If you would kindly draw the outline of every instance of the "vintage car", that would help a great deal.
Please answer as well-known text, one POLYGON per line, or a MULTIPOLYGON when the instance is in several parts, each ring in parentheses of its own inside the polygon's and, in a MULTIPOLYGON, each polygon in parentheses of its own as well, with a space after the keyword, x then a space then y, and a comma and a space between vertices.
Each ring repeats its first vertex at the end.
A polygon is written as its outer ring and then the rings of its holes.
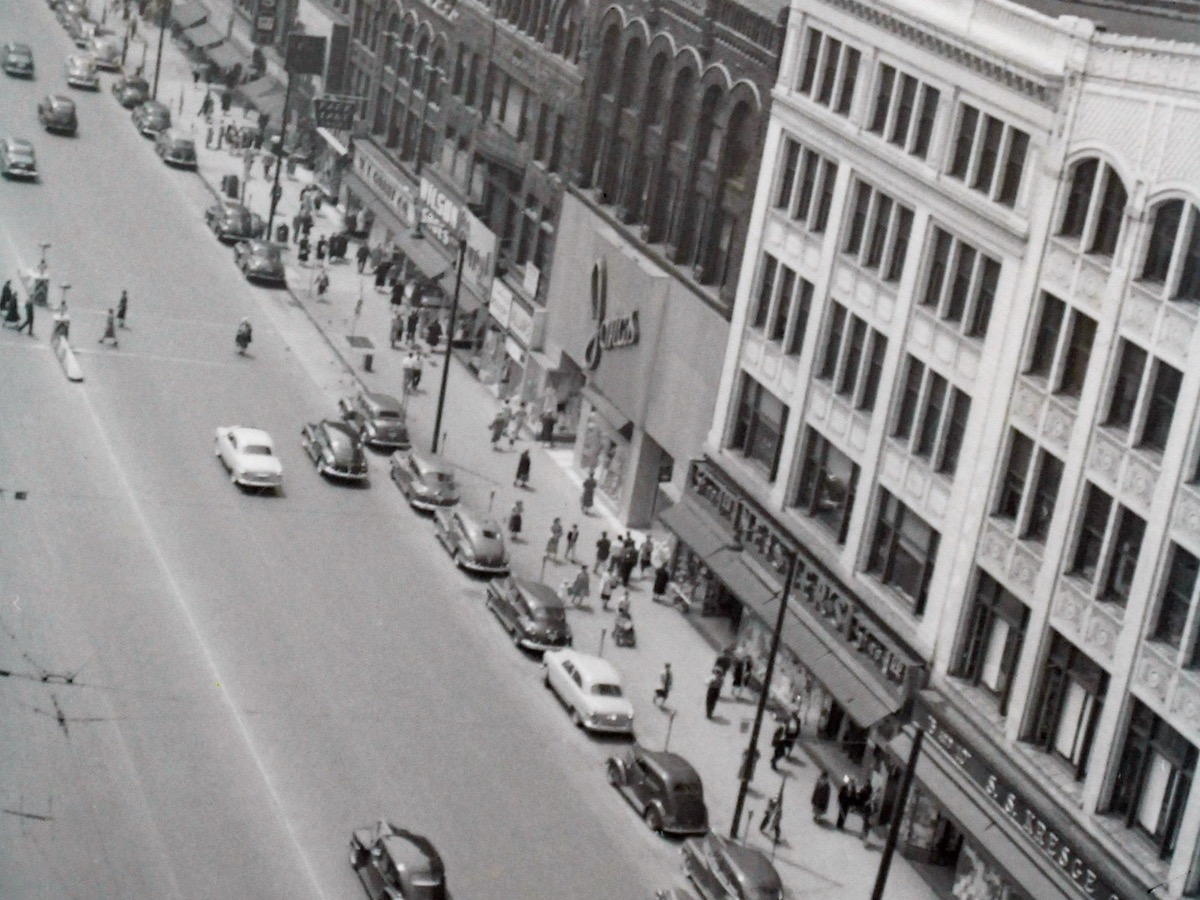
POLYGON ((155 139, 155 152, 167 164, 178 168, 193 169, 197 168, 197 158, 195 142, 190 136, 174 129, 169 129, 158 134, 155 139))
POLYGON ((6 178, 18 178, 28 180, 37 180, 38 174, 35 153, 32 144, 27 140, 10 136, 0 140, 0 175, 6 178))
POLYGON ((150 95, 150 85, 143 77, 136 75, 126 75, 114 81, 111 90, 121 106, 127 109, 131 109, 139 106, 148 100, 150 95))
POLYGON ((240 487, 276 490, 282 488, 282 465, 275 453, 272 439, 268 433, 259 429, 240 426, 216 427, 214 439, 214 453, 229 473, 232 482, 240 487))
POLYGON ((609 783, 618 790, 642 817, 648 827, 656 833, 702 835, 708 833, 708 817, 700 776, 686 760, 674 753, 655 751, 634 744, 621 754, 610 758, 607 763, 606 772, 609 783))
POLYGON ((502 575, 510 571, 501 526, 491 517, 478 516, 468 511, 461 505, 439 508, 434 514, 434 527, 436 536, 449 553, 456 566, 463 570, 480 574, 502 575))
POLYGON ((286 285, 286 276, 280 246, 265 240, 256 240, 238 242, 234 247, 235 263, 248 281, 286 285))
POLYGON ((143 136, 152 138, 171 127, 171 117, 170 110, 163 104, 155 100, 147 100, 133 110, 131 117, 135 126, 143 136))
POLYGON ((711 832, 702 837, 688 838, 682 849, 684 871, 704 900, 782 900, 784 894, 780 876, 771 862, 763 853, 730 839, 711 832))
POLYGON ((10 42, 4 45, 0 55, 5 73, 11 76, 29 78, 34 77, 34 60, 31 48, 27 44, 10 42))
POLYGON ((301 434, 303 448, 312 460, 320 474, 350 480, 365 480, 368 476, 368 463, 363 446, 356 433, 343 422, 326 419, 319 422, 305 424, 301 434))
POLYGON ((375 826, 354 830, 350 842, 350 864, 358 876, 371 900, 449 900, 444 862, 433 844, 425 837, 381 820, 375 826))
POLYGON ((343 419, 358 431, 364 442, 372 448, 407 450, 411 447, 404 405, 392 395, 366 391, 361 391, 356 394, 341 398, 338 405, 343 419))
POLYGON ((457 486, 453 472, 450 468, 435 457, 426 457, 411 449, 394 452, 390 460, 391 477, 410 504, 417 510, 431 512, 441 507, 455 506, 459 500, 457 486))
POLYGON ((555 649, 543 654, 544 684, 557 695, 566 708, 574 724, 589 731, 628 734, 633 734, 634 709, 624 695, 619 674, 613 666, 602 658, 581 653, 572 649, 555 649))
POLYGON ((95 62, 91 57, 81 54, 71 54, 66 60, 64 65, 65 79, 69 87, 98 91, 100 86, 98 72, 95 62))
POLYGON ((39 101, 37 109, 38 120, 45 130, 49 132, 70 135, 76 134, 78 126, 75 102, 69 98, 61 95, 48 95, 39 101))
POLYGON ((90 49, 97 67, 102 70, 109 71, 120 71, 121 66, 122 46, 121 40, 111 35, 107 35, 93 38, 90 49))
POLYGON ((544 584, 508 576, 490 580, 486 590, 486 604, 517 645, 536 652, 571 646, 573 639, 562 600, 554 590, 544 584))
POLYGON ((224 243, 235 243, 239 241, 251 240, 260 236, 257 231, 255 218, 245 206, 233 200, 223 200, 205 210, 205 222, 213 231, 219 240, 224 243))

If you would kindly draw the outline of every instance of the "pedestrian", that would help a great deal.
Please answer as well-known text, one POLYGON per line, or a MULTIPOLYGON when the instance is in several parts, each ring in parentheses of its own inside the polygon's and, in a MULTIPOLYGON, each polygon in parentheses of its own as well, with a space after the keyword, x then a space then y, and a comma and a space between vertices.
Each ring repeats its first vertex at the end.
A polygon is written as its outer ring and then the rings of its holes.
POLYGON ((552 409, 547 409, 540 415, 540 434, 539 439, 546 448, 553 447, 553 433, 557 418, 557 413, 552 409))
MULTIPOLYGON (((118 339, 116 334, 115 315, 113 308, 108 309, 104 333, 98 342, 103 344, 111 340, 113 347, 119 348, 118 339)), ((63 310, 64 315, 66 310, 63 310)))
POLYGON ((377 291, 381 292, 385 289, 385 285, 388 273, 391 267, 391 262, 387 259, 381 259, 374 269, 374 286, 377 291))
POLYGON ((21 319, 21 316, 17 296, 14 290, 12 294, 9 304, 4 314, 4 327, 9 328, 16 328, 21 319))
POLYGON ((514 481, 514 486, 528 488, 528 483, 530 475, 531 463, 531 457, 528 449, 523 449, 518 459, 514 481))
POLYGON ((767 805, 764 810, 760 824, 760 833, 771 837, 775 844, 779 843, 781 835, 782 793, 769 799, 767 805))
POLYGON ((510 450, 514 445, 516 441, 519 437, 528 415, 526 405, 523 401, 519 401, 517 406, 512 415, 508 429, 508 438, 510 450))
POLYGON ((575 553, 579 535, 578 525, 574 522, 566 533, 566 547, 564 555, 565 559, 572 562, 577 562, 575 553))
POLYGON ((664 666, 664 669, 660 676, 659 685, 654 694, 654 702, 661 707, 664 706, 669 697, 673 682, 673 678, 671 670, 671 665, 668 661, 664 666))
POLYGON ((392 309, 399 309, 403 305, 404 299, 404 289, 402 281, 395 281, 391 286, 390 296, 389 301, 391 305, 392 309))
POLYGON ((793 710, 788 717, 784 725, 786 746, 785 750, 787 759, 791 759, 795 745, 801 734, 801 721, 798 711, 793 710))
POLYGON ((389 334, 389 342, 391 349, 397 349, 397 343, 403 339, 403 318, 399 312, 394 312, 391 318, 389 334))
POLYGON ((366 241, 361 241, 356 252, 357 270, 359 274, 363 274, 370 255, 370 249, 366 241))
POLYGON ((30 336, 34 336, 33 328, 34 320, 34 305, 31 298, 27 297, 24 304, 25 320, 16 329, 18 333, 27 329, 30 336))
MULTIPOLYGON (((319 302, 324 300, 324 296, 329 286, 329 278, 327 272, 323 269, 321 269, 316 279, 317 297, 319 302)), ((317 259, 321 259, 320 251, 317 259)))
POLYGON ((581 496, 581 506, 582 512, 586 515, 590 515, 592 507, 594 503, 595 489, 597 484, 593 470, 589 470, 587 475, 583 482, 581 496))
MULTIPOLYGON (((629 614, 631 605, 629 589, 623 589, 621 596, 617 604, 617 611, 618 615, 625 615, 629 614)), ((611 578, 614 573, 610 573, 611 578)))
POLYGON ((627 588, 629 587, 631 576, 636 564, 637 554, 628 543, 621 550, 618 565, 618 569, 622 585, 627 588))
POLYGON ((842 830, 849 812, 854 803, 857 793, 855 784, 849 775, 845 775, 837 793, 837 801, 838 811, 835 826, 837 830, 842 830))
POLYGON ((274 160, 274 156, 271 152, 263 153, 262 162, 263 174, 264 180, 269 180, 272 176, 272 171, 274 160))
POLYGON ((233 99, 232 94, 229 90, 222 90, 220 98, 220 105, 223 114, 228 114, 231 108, 233 99))
POLYGON ((590 594, 590 579, 587 566, 581 566, 572 583, 567 593, 575 606, 582 606, 590 594))
POLYGON ((11 286, 11 280, 6 280, 0 291, 0 314, 7 314, 10 307, 16 305, 16 295, 11 286))
POLYGON ((308 237, 302 234, 299 243, 297 256, 299 263, 303 266, 307 266, 310 253, 310 243, 308 237))
POLYGON ((491 445, 493 450, 499 450, 498 443, 503 435, 508 424, 508 408, 502 405, 497 411, 492 421, 489 426, 491 433, 491 445))
POLYGON ((859 813, 862 819, 861 836, 865 842, 870 826, 870 813, 873 795, 873 791, 869 781, 856 786, 853 804, 853 809, 859 813))
POLYGON ((418 391, 421 382, 423 371, 423 354, 419 346, 414 346, 413 351, 412 388, 414 392, 418 391))
POLYGON ((614 573, 608 572, 602 576, 600 584, 600 597, 603 609, 607 611, 613 594, 618 584, 618 579, 614 573))
POLYGON ((402 373, 404 392, 406 395, 415 390, 414 385, 414 376, 416 361, 414 352, 411 349, 406 355, 402 363, 402 373))
POLYGON ((596 542, 595 562, 593 567, 593 571, 598 573, 609 558, 611 549, 611 542, 606 531, 602 531, 600 538, 596 542))
POLYGON ((425 332, 425 339, 430 348, 436 348, 440 343, 443 331, 442 326, 438 318, 433 318, 429 323, 425 332))
POLYGON ((640 549, 638 558, 639 574, 642 579, 646 576, 646 571, 652 567, 653 563, 653 557, 654 545, 651 537, 648 534, 640 549))
POLYGON ((786 731, 784 726, 780 723, 775 730, 772 736, 772 757, 770 763, 772 770, 778 771, 778 764, 786 755, 787 746, 786 731))
POLYGON ((507 523, 510 542, 517 543, 520 537, 523 521, 523 504, 521 500, 516 500, 510 512, 507 523))
POLYGON ((811 803, 814 822, 820 822, 825 816, 831 793, 831 783, 828 773, 822 770, 814 786, 811 796, 811 803))
POLYGON ((712 719, 714 713, 719 700, 721 691, 723 678, 722 674, 714 669, 706 684, 705 703, 706 719, 712 719))
POLYGON ((550 535, 547 542, 545 556, 553 561, 557 562, 560 542, 563 532, 561 521, 559 517, 555 517, 550 528, 550 535))
POLYGON ((664 602, 670 581, 670 572, 665 564, 658 567, 655 571, 654 579, 652 589, 652 599, 656 602, 664 602))
POLYGON ((722 649, 718 654, 714 662, 714 671, 719 671, 722 677, 731 669, 733 662, 735 649, 733 645, 729 645, 722 649))
POLYGON ((116 320, 119 328, 126 329, 126 320, 128 300, 127 295, 127 291, 123 289, 119 298, 116 310, 116 320))
POLYGON ((859 810, 862 817, 861 839, 865 846, 869 844, 871 832, 878 821, 880 810, 880 798, 872 792, 870 785, 864 786, 869 796, 861 801, 859 810))
POLYGON ((207 89, 202 101, 199 112, 200 116, 207 121, 210 120, 213 109, 213 99, 210 91, 207 89))
POLYGON ((732 680, 733 692, 736 699, 741 700, 743 696, 743 689, 746 683, 747 673, 747 657, 743 654, 737 653, 734 658, 732 664, 732 680))
POLYGON ((406 323, 406 338, 409 343, 414 343, 416 339, 416 335, 420 318, 418 310, 415 307, 409 311, 406 323))
POLYGON ((329 243, 327 238, 325 235, 321 235, 318 239, 315 247, 316 259, 319 263, 324 261, 327 255, 329 243))

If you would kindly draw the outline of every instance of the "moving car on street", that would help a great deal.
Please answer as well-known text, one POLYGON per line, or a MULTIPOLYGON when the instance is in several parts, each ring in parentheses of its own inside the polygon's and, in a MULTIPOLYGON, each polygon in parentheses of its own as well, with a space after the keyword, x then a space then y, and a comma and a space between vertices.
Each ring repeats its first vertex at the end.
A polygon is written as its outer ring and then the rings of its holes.
POLYGON ((420 511, 431 512, 439 508, 454 506, 459 500, 455 478, 452 470, 438 458, 424 456, 411 449, 396 451, 391 458, 391 477, 412 507, 420 511))
POLYGON ((97 67, 102 70, 115 72, 120 71, 121 65, 122 45, 120 40, 113 36, 109 35, 92 38, 91 52, 97 67))
POLYGON ((281 285, 286 285, 286 276, 280 247, 276 244, 258 239, 238 242, 234 247, 235 263, 248 281, 281 285))
POLYGON ((37 180, 38 174, 34 149, 32 144, 28 140, 9 136, 0 141, 0 175, 8 179, 17 178, 27 180, 37 180))
POLYGON ((700 776, 686 760, 674 753, 654 751, 635 745, 608 760, 606 770, 609 783, 618 790, 641 816, 652 832, 659 833, 702 835, 708 833, 708 818, 700 776))
POLYGON ((301 432, 302 445, 321 475, 350 480, 365 480, 368 476, 368 464, 364 448, 356 432, 343 422, 327 419, 319 422, 306 424, 301 432))
POLYGON ((282 489, 282 464, 274 452, 273 441, 268 433, 260 429, 238 426, 216 427, 214 441, 214 453, 229 473, 232 482, 242 487, 275 490, 282 489))
POLYGON ((371 900, 449 900, 444 862, 433 844, 425 837, 381 820, 374 826, 353 831, 350 842, 350 864, 358 876, 371 900))
POLYGON ((2 58, 2 65, 5 73, 11 76, 27 78, 34 78, 34 60, 31 48, 27 44, 11 42, 5 44, 0 54, 2 58))
POLYGON ((784 895, 780 876, 770 861, 763 853, 711 832, 703 837, 689 838, 682 849, 684 871, 705 900, 782 900, 784 895))
POLYGON ((233 200, 223 200, 205 210, 205 221, 220 241, 226 243, 250 240, 258 237, 255 218, 245 206, 233 200))
POLYGON ((64 67, 66 82, 71 87, 95 91, 99 91, 99 78, 95 61, 90 57, 83 54, 72 54, 67 57, 64 67))
POLYGON ((437 538, 447 550, 456 566, 463 570, 485 575, 504 575, 509 571, 508 560, 501 529, 498 523, 489 517, 477 516, 460 505, 450 508, 440 508, 434 514, 434 527, 437 538))
POLYGON ((148 100, 150 95, 150 85, 143 77, 136 75, 126 75, 114 81, 111 90, 121 106, 127 109, 131 109, 139 106, 148 100))
POLYGON ((153 100, 148 100, 135 108, 132 114, 132 120, 139 133, 146 137, 153 138, 170 127, 171 123, 171 115, 169 110, 163 103, 153 100))
POLYGON ((558 649, 545 652, 543 659, 545 685, 554 692, 565 706, 574 724, 590 731, 633 735, 634 708, 623 694, 620 677, 615 668, 603 658, 581 653, 572 649, 558 649))
POLYGON ((37 109, 38 120, 46 131, 66 135, 76 135, 78 126, 75 102, 67 97, 60 95, 48 95, 39 101, 37 109))
POLYGON ((364 443, 373 448, 406 450, 411 447, 404 405, 392 395, 365 391, 339 399, 338 405, 343 419, 358 431, 364 443))
POLYGON ((541 583, 507 576, 491 580, 486 587, 486 604, 517 645, 535 652, 571 646, 573 639, 562 600, 555 591, 541 583))
POLYGON ((197 166, 197 159, 195 143, 192 138, 175 129, 169 129, 158 134, 155 140, 155 150, 157 154, 166 164, 179 168, 194 170, 197 166))

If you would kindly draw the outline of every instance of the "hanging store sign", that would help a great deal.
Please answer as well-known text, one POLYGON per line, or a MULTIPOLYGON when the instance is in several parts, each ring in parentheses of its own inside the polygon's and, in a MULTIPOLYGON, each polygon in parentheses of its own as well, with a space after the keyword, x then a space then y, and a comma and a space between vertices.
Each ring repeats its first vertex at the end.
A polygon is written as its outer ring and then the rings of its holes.
POLYGON ((496 240, 495 234, 464 205, 459 203, 427 177, 422 177, 420 187, 420 213, 423 232, 441 244, 451 258, 457 257, 459 239, 464 237, 466 243, 463 270, 463 280, 478 297, 489 297, 494 278, 496 240))
POLYGON ((624 315, 611 318, 607 318, 608 287, 607 261, 602 257, 594 263, 591 275, 591 315, 596 328, 585 349, 585 362, 590 371, 598 368, 604 351, 635 346, 641 337, 637 310, 624 315))
POLYGON ((410 228, 416 225, 415 199, 412 191, 401 182, 398 176, 389 171, 389 164, 373 156, 366 142, 358 142, 355 147, 354 162, 354 173, 375 192, 387 205, 405 227, 410 228))

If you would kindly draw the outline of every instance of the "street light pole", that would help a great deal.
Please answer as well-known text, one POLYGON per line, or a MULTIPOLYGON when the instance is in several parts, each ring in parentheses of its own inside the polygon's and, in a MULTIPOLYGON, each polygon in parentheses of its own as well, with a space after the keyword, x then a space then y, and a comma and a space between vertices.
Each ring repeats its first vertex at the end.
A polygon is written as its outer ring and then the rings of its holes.
POLYGON ((165 33, 169 11, 171 7, 171 0, 164 0, 160 13, 160 33, 157 46, 155 67, 152 92, 152 98, 157 100, 157 94, 162 57, 165 33))
POLYGON ((265 237, 267 241, 272 241, 273 223, 281 191, 279 186, 280 172, 284 164, 284 148, 289 117, 292 88, 292 73, 289 65, 287 72, 285 95, 280 131, 278 152, 276 159, 269 211, 265 237))
POLYGON ((742 813, 758 756, 757 747, 765 712, 784 625, 787 607, 797 568, 797 555, 793 551, 790 555, 787 573, 779 601, 779 609, 772 637, 762 686, 760 692, 748 745, 740 774, 740 784, 730 831, 730 837, 737 840, 742 813))
POLYGON ((435 424, 431 449, 431 453, 436 454, 438 450, 441 426, 446 396, 452 349, 467 245, 465 234, 458 234, 458 257, 446 339, 447 343, 445 351, 435 418, 435 424))
POLYGON ((904 813, 925 734, 924 729, 917 728, 901 783, 893 814, 871 897, 871 900, 882 900, 898 839, 904 813))

